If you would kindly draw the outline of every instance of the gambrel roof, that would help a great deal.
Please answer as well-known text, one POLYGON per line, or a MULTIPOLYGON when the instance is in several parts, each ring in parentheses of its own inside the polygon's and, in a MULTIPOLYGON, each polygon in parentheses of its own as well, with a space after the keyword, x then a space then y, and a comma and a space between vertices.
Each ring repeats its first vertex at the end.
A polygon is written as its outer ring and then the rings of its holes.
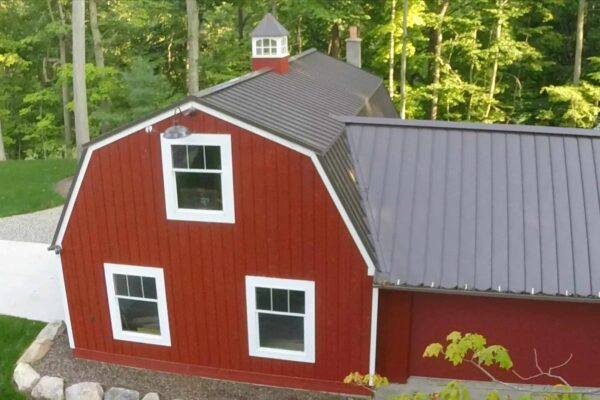
POLYGON ((367 222, 356 181, 344 131, 345 125, 332 115, 359 115, 393 117, 397 115, 381 79, 361 69, 311 49, 289 59, 289 71, 285 74, 279 74, 267 68, 254 72, 199 92, 164 110, 94 139, 86 146, 80 162, 80 166, 51 245, 54 250, 61 244, 74 202, 92 152, 96 149, 122 137, 131 134, 182 111, 197 109, 231 122, 310 156, 323 178, 371 273, 376 266, 374 246, 370 238, 367 222))
MULTIPOLYGON (((488 293, 555 295, 583 298, 600 298, 600 197, 600 134, 592 130, 523 126, 399 120, 381 79, 353 66, 310 49, 289 60, 289 72, 281 75, 266 68, 202 91, 163 111, 91 141, 81 161, 83 172, 94 149, 173 115, 177 109, 196 109, 229 121, 311 157, 371 271, 377 268, 376 279, 377 284, 410 289, 421 288, 488 293)), ((52 246, 60 244, 83 173, 79 173, 64 210, 52 246)))
POLYGON ((378 282, 397 286, 523 294, 558 295, 597 298, 600 294, 600 134, 592 130, 508 125, 497 125, 344 117, 353 160, 379 262, 378 282))

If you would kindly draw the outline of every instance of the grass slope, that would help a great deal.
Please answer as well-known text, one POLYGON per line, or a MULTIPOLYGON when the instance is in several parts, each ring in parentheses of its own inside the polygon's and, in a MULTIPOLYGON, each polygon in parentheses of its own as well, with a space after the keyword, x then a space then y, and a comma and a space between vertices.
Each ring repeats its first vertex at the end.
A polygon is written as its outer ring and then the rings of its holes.
POLYGON ((64 199, 53 190, 54 184, 63 178, 74 175, 77 160, 65 159, 50 160, 10 161, 0 162, 0 217, 27 213, 45 209, 63 204, 64 199))
POLYGON ((12 382, 12 377, 16 361, 33 340, 45 324, 41 322, 6 316, 0 316, 0 399, 25 399, 26 397, 20 394, 12 382))

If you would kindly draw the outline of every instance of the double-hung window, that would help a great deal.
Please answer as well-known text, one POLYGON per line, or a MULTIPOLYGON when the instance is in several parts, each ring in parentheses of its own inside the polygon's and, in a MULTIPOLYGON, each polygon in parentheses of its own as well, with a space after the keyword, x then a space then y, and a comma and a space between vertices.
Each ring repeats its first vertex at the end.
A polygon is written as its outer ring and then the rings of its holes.
POLYGON ((161 138, 163 172, 167 218, 174 220, 217 222, 231 223, 235 222, 234 209, 231 149, 231 139, 229 135, 211 134, 193 134, 186 137, 177 139, 169 139, 161 138))
POLYGON ((106 263, 104 267, 106 284, 113 335, 114 339, 166 346, 171 346, 169 324, 163 272, 161 268, 133 266, 106 263))
POLYGON ((247 313, 249 352, 251 356, 315 363, 315 315, 314 282, 310 281, 247 276, 246 283, 247 313))

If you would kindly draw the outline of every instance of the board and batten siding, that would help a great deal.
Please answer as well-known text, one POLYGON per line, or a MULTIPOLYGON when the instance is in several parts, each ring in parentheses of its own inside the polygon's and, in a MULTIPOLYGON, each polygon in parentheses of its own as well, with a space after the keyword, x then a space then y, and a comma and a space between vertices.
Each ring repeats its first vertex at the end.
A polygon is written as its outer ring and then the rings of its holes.
MULTIPOLYGON (((446 336, 453 331, 479 333, 486 337, 488 345, 498 344, 506 347, 514 363, 513 370, 526 377, 538 374, 535 364, 534 349, 537 350, 540 365, 544 369, 562 364, 572 355, 570 362, 553 372, 574 386, 600 387, 600 360, 596 347, 600 340, 600 303, 544 300, 525 297, 519 298, 493 297, 453 294, 440 294, 380 289, 377 371, 394 382, 405 382, 409 376, 422 376, 453 379, 490 381, 488 377, 476 368, 466 363, 455 367, 441 356, 437 359, 423 357, 423 352, 428 345, 435 342, 446 343, 446 336)), ((511 372, 490 366, 490 371, 499 379, 507 382, 524 383, 511 372)), ((540 378, 526 382, 538 384, 557 384, 556 380, 540 378)))
POLYGON ((367 267, 310 158, 216 118, 198 112, 180 118, 182 123, 196 133, 224 133, 231 134, 236 224, 175 221, 166 220, 159 134, 174 122, 170 118, 155 125, 151 133, 140 131, 94 151, 73 210, 62 245, 62 260, 76 347, 75 354, 80 357, 150 368, 265 384, 351 392, 356 390, 340 382, 350 371, 368 371, 372 279, 367 274, 367 267), (316 360, 315 364, 249 357, 248 350, 245 286, 245 275, 314 280, 316 288, 316 360), (172 347, 164 347, 114 340, 112 335, 103 268, 104 262, 164 268, 172 347))

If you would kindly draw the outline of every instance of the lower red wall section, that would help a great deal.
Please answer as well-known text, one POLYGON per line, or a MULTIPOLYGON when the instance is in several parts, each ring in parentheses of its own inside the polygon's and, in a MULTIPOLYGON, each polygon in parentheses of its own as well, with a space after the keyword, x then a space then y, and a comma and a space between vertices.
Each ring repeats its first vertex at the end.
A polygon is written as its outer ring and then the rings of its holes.
POLYGON ((386 290, 380 290, 379 297, 376 366, 376 372, 386 376, 391 382, 405 382, 409 375, 409 365, 407 356, 410 346, 410 337, 412 293, 386 290))
MULTIPOLYGON (((400 348, 404 348, 404 357, 399 356, 394 364, 388 361, 378 365, 384 368, 377 372, 391 377, 402 376, 408 362, 409 375, 462 379, 487 380, 486 376, 470 365, 453 366, 444 360, 423 358, 422 354, 426 346, 433 342, 444 342, 448 333, 454 330, 484 334, 490 344, 501 344, 508 349, 514 363, 514 370, 525 376, 536 374, 533 349, 537 349, 540 364, 544 368, 560 364, 573 354, 573 359, 564 367, 555 371, 573 385, 584 386, 600 386, 600 350, 600 304, 504 298, 391 291, 382 291, 381 299, 392 298, 380 302, 380 312, 394 313, 406 322, 406 308, 411 307, 411 324, 391 326, 396 332, 379 332, 379 338, 388 338, 378 343, 378 354, 389 351, 398 354, 400 348), (407 348, 400 332, 410 330, 410 346, 407 348)), ((513 382, 521 382, 514 374, 503 371, 491 370, 501 379, 513 382)), ((390 328, 383 324, 379 329, 386 330, 390 328)), ((529 383, 550 383, 538 380, 529 383)))

